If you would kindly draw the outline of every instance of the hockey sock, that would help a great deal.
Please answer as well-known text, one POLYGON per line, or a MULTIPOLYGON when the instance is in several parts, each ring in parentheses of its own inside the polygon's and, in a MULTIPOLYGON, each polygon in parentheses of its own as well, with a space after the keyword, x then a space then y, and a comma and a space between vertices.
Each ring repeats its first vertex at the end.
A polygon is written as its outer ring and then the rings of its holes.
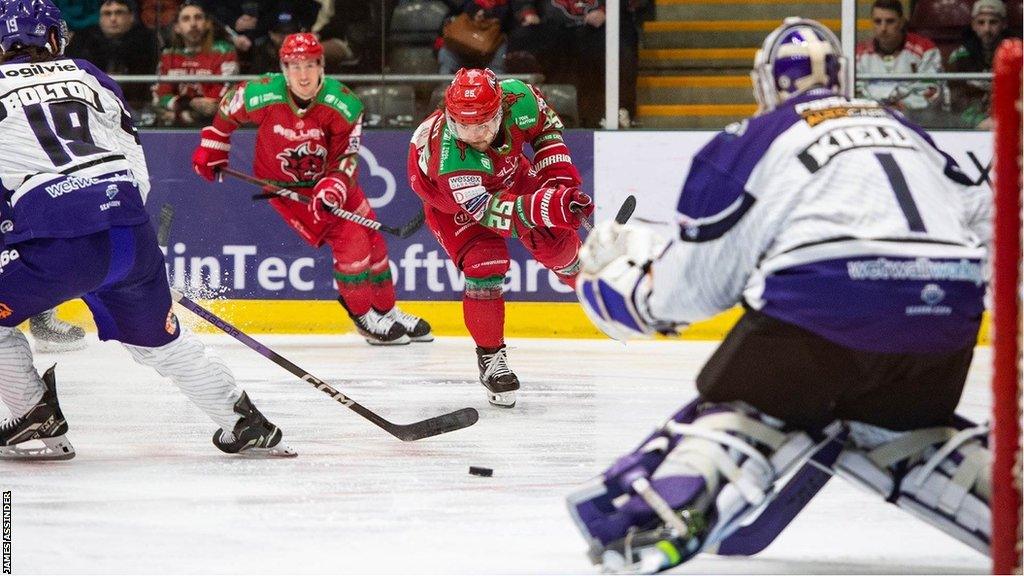
POLYGON ((21 331, 16 328, 0 327, 0 396, 15 418, 25 414, 40 401, 45 390, 44 385, 33 365, 31 350, 27 339, 21 331))
POLYGON ((371 273, 369 280, 373 292, 372 299, 372 307, 379 312, 383 314, 394 308, 396 301, 396 297, 395 290, 391 274, 390 267, 386 267, 382 273, 371 273))
POLYGON ((477 346, 490 349, 501 347, 504 343, 503 335, 504 329, 505 311, 501 285, 502 277, 491 278, 482 280, 473 279, 466 277, 466 291, 463 297, 463 305, 464 319, 466 326, 477 346))
POLYGON ((232 430, 240 417, 234 412, 234 405, 242 394, 236 385, 233 374, 225 363, 188 330, 182 329, 178 338, 161 347, 146 347, 123 344, 137 362, 154 368, 161 376, 168 377, 192 402, 206 413, 214 423, 226 430, 232 430))
POLYGON ((350 315, 356 317, 364 315, 370 310, 374 294, 373 287, 369 281, 370 274, 369 270, 356 274, 345 274, 335 270, 335 278, 337 282, 339 295, 346 309, 350 315))

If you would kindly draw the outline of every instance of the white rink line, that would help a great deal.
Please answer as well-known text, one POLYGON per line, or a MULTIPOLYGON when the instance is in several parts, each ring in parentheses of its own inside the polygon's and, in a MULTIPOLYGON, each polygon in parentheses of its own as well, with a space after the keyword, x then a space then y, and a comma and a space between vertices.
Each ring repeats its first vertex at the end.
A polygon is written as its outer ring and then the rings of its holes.
MULTIPOLYGON (((301 455, 294 460, 258 461, 225 457, 209 443, 215 427, 170 384, 131 360, 118 344, 93 342, 87 350, 59 357, 58 390, 78 457, 66 463, 0 464, 0 489, 13 491, 13 573, 254 573, 593 574, 584 545, 566 513, 563 496, 579 483, 598 473, 694 395, 693 378, 717 342, 648 342, 624 346, 608 341, 510 340, 510 364, 524 383, 516 409, 490 408, 476 379, 475 353, 468 338, 450 338, 398 348, 371 348, 354 336, 258 336, 277 351, 391 421, 405 423, 469 405, 481 411, 480 423, 468 429, 413 443, 400 442, 275 365, 225 336, 202 336, 222 354, 263 412, 284 430, 286 439, 301 455), (469 465, 494 468, 493 478, 469 476, 469 465)), ((880 500, 834 480, 772 546, 753 559, 702 557, 676 570, 682 573, 983 573, 989 570, 988 559, 880 500)), ((960 412, 974 419, 988 418, 989 350, 980 348, 960 412)), ((35 360, 40 371, 58 358, 43 354, 35 360)))

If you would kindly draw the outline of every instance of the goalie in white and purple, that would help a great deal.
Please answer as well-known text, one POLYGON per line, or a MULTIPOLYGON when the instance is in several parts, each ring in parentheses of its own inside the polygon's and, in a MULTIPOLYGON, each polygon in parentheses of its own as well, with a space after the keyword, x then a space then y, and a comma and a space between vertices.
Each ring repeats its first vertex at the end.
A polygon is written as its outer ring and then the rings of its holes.
POLYGON ((220 428, 212 441, 223 452, 257 455, 295 455, 282 441, 282 431, 267 421, 236 385, 230 369, 187 330, 180 328, 173 312, 163 256, 143 204, 150 186, 144 155, 119 86, 89 62, 64 58, 66 27, 52 0, 0 0, 0 152, 0 396, 12 415, 0 424, 0 459, 69 459, 76 454, 66 436, 68 426, 57 400, 53 367, 40 378, 26 337, 16 328, 20 322, 70 299, 83 298, 93 315, 102 340, 120 340, 136 362, 152 367, 173 382, 220 428))
POLYGON ((769 35, 757 55, 752 76, 759 114, 724 130, 695 155, 677 205, 677 234, 670 240, 642 227, 605 222, 597 226, 582 249, 577 293, 588 316, 604 333, 619 339, 667 333, 740 304, 745 312, 697 377, 698 398, 676 413, 633 451, 569 498, 570 512, 591 546, 591 558, 609 571, 652 573, 674 567, 701 552, 751 555, 767 546, 833 474, 852 481, 982 552, 988 553, 990 529, 987 429, 954 415, 971 361, 983 309, 984 265, 990 233, 991 191, 975 186, 923 130, 875 102, 851 98, 844 80, 845 64, 837 37, 817 22, 791 17, 769 35))

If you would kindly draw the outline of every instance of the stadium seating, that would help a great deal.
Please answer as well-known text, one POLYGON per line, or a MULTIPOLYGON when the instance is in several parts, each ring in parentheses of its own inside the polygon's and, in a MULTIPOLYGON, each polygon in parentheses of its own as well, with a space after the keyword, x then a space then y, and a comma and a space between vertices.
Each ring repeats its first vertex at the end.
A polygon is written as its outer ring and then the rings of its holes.
POLYGON ((412 86, 406 85, 396 85, 392 86, 365 86, 354 89, 356 94, 364 104, 364 125, 369 128, 412 128, 416 119, 415 93, 412 86))

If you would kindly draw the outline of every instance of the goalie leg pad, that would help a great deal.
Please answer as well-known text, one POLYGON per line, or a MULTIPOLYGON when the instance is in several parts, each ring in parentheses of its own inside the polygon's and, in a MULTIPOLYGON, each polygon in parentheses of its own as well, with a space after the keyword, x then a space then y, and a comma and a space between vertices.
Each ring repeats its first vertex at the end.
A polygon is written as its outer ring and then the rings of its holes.
POLYGON ((839 457, 834 467, 837 475, 882 496, 886 500, 985 554, 990 554, 991 514, 989 506, 991 490, 991 454, 987 446, 988 426, 974 424, 959 418, 957 426, 925 428, 907 432, 895 432, 861 423, 850 423, 853 443, 839 457))
POLYGON ((837 436, 843 428, 837 422, 817 440, 802 432, 783 432, 782 422, 760 414, 744 405, 696 402, 684 408, 634 452, 620 459, 603 475, 569 497, 570 513, 591 545, 591 560, 602 564, 606 570, 651 573, 671 568, 734 533, 742 522, 770 503, 778 480, 806 462, 819 446, 837 436))
POLYGON ((239 418, 233 409, 242 393, 236 385, 232 372, 224 362, 187 329, 181 328, 178 338, 163 346, 157 347, 146 347, 123 344, 135 361, 141 364, 152 367, 162 376, 169 378, 188 398, 208 415, 212 421, 225 430, 232 430, 239 418))

